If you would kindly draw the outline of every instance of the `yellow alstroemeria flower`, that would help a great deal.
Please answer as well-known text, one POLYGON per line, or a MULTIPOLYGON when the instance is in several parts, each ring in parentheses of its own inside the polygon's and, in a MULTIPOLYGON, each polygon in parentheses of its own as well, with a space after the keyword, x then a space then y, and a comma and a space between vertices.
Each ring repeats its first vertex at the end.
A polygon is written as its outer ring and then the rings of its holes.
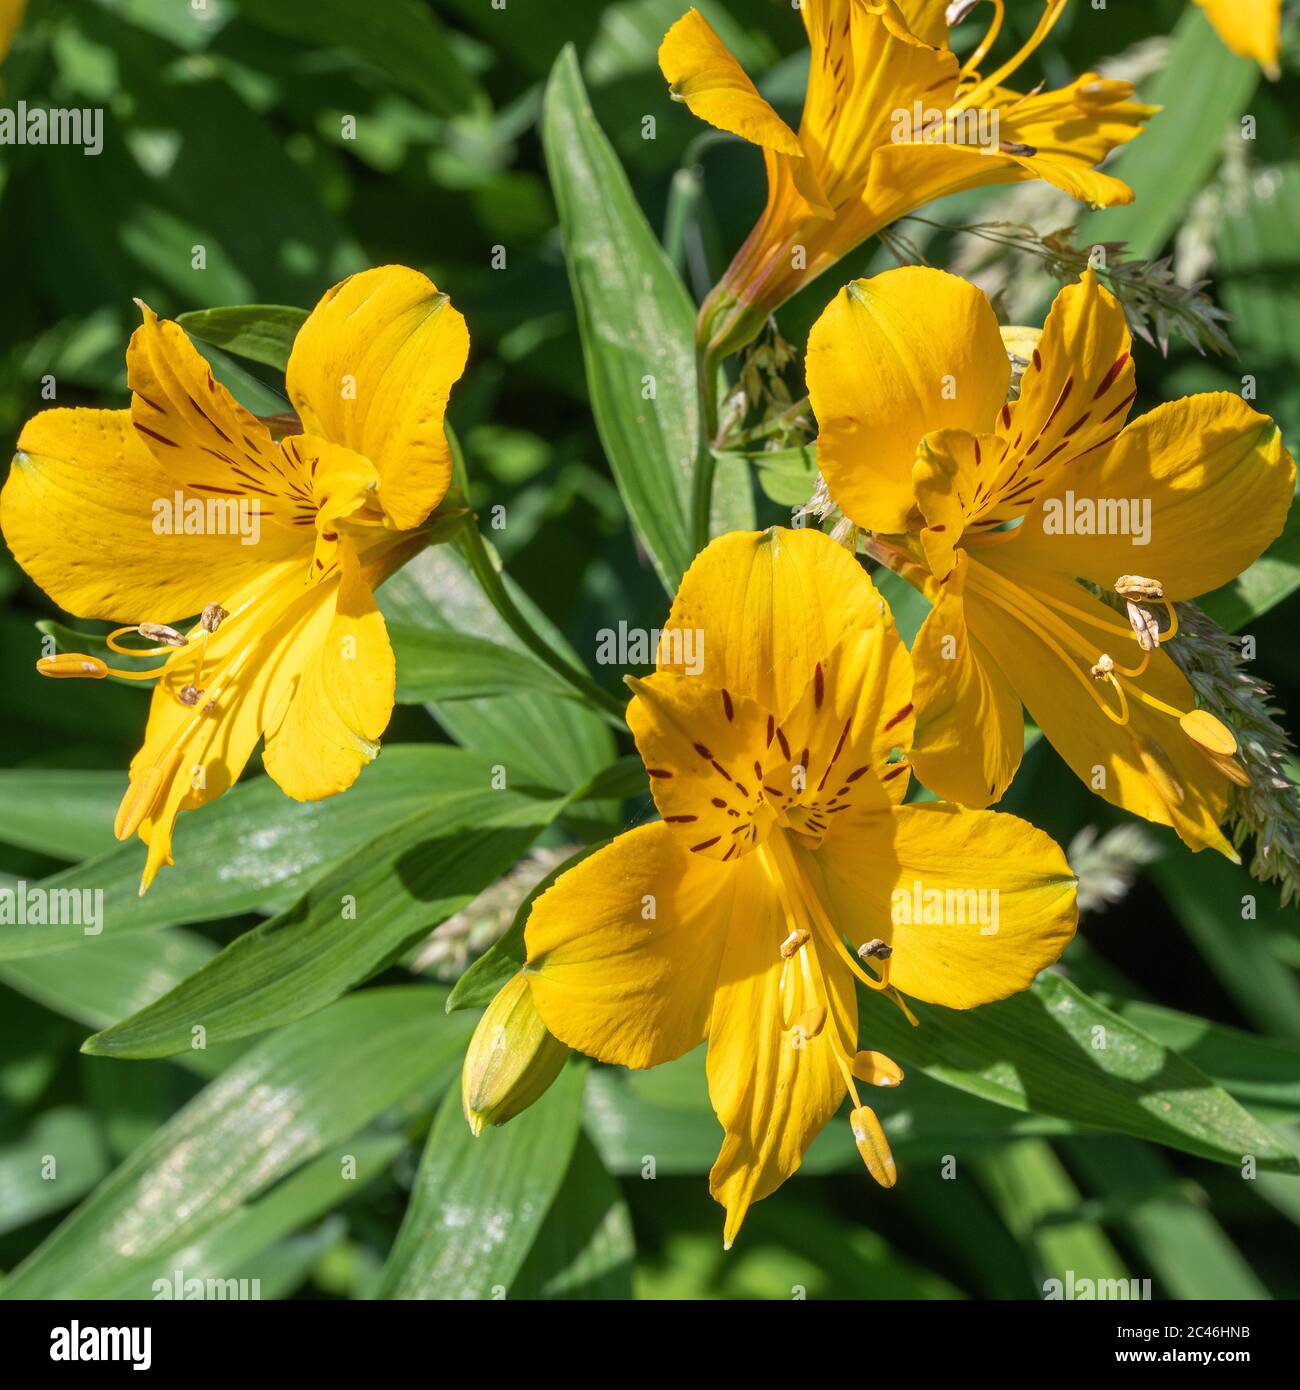
POLYGON ((129 410, 51 409, 25 425, 0 503, 0 526, 19 564, 52 599, 75 616, 129 623, 109 637, 113 650, 168 658, 148 673, 114 672, 97 658, 60 654, 37 663, 44 675, 157 679, 143 745, 134 759, 115 827, 119 840, 138 832, 148 848, 141 893, 170 858, 176 814, 209 802, 233 785, 262 737, 265 770, 290 797, 312 801, 342 791, 375 755, 394 703, 394 657, 372 590, 430 539, 424 522, 447 493, 452 465, 442 423, 448 392, 465 367, 469 341, 463 318, 424 275, 403 267, 383 267, 352 276, 326 293, 297 334, 286 374, 295 417, 263 422, 234 401, 180 327, 146 309, 127 353, 129 410), (154 644, 143 651, 122 641, 130 634, 154 644), (197 614, 187 632, 171 626, 197 614))
POLYGON ((918 735, 912 761, 921 780, 942 795, 975 807, 996 802, 1011 781, 1022 754, 1022 704, 1079 777, 1110 802, 1174 829, 1193 848, 1211 846, 1235 858, 1221 831, 1230 782, 1244 779, 1232 733, 1203 710, 1165 647, 1178 638, 1174 602, 1207 593, 1237 577, 1280 532, 1292 497, 1295 470, 1274 423, 1231 393, 1206 393, 1167 403, 1126 425, 1136 391, 1130 337, 1122 308, 1091 272, 1058 295, 1021 381, 1018 401, 1008 403, 1009 361, 991 306, 979 289, 938 269, 904 268, 846 286, 810 333, 807 368, 810 398, 819 423, 818 460, 830 494, 852 522, 876 534, 867 547, 912 579, 934 605, 912 648, 917 680, 918 735))
POLYGON ((1132 138, 1155 109, 1132 102, 1132 84, 1087 73, 1065 88, 1022 94, 1002 85, 1043 41, 1068 0, 1049 0, 1031 38, 1016 54, 981 75, 980 67, 1002 24, 1003 0, 993 0, 995 14, 990 32, 963 63, 949 50, 944 0, 806 0, 801 9, 811 46, 811 68, 803 114, 797 136, 761 95, 705 19, 694 8, 674 24, 660 46, 660 66, 675 95, 703 120, 761 147, 767 168, 768 200, 758 224, 702 307, 698 331, 712 361, 727 355, 753 339, 770 312, 881 228, 932 200, 969 188, 1039 178, 1096 207, 1133 201, 1129 187, 1094 167, 1114 148, 1132 138))
POLYGON ((1279 59, 1281 21, 1281 0, 1194 0, 1204 11, 1209 21, 1225 45, 1234 53, 1257 62, 1269 78, 1275 80, 1280 76, 1279 59))
POLYGON ((1075 929, 1074 881, 1061 850, 1044 834, 1012 816, 935 804, 903 806, 913 719, 910 662, 883 601, 854 557, 819 532, 775 529, 764 533, 730 533, 712 542, 690 566, 672 608, 652 677, 633 681, 629 720, 662 820, 629 831, 566 873, 536 901, 527 924, 525 975, 543 1023, 562 1043, 603 1061, 642 1069, 682 1056, 708 1038, 708 1092, 726 1134, 709 1183, 726 1212, 724 1240, 731 1244, 751 1203, 771 1193, 799 1167, 808 1145, 851 1094, 850 1122, 869 1171, 886 1187, 894 1184, 894 1163, 876 1116, 861 1100, 857 1084, 896 1084, 902 1071, 879 1053, 859 1050, 855 983, 963 1010, 1019 991, 1058 956, 1075 929), (680 660, 702 642, 703 666, 680 660), (995 905, 981 924, 975 902, 995 905))
POLYGON ((22 23, 26 0, 0 0, 0 63, 6 57, 12 45, 13 39, 22 23))

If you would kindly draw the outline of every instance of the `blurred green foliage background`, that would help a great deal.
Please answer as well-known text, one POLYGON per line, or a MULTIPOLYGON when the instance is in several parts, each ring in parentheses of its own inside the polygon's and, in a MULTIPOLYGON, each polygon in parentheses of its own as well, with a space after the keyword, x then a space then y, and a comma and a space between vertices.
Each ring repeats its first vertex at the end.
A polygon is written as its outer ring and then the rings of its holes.
MULTIPOLYGON (((124 405, 124 351, 140 297, 165 316, 228 303, 310 305, 342 276, 394 261, 424 269, 467 316, 474 348, 451 405, 478 510, 504 504, 509 523, 492 535, 510 575, 611 690, 620 673, 593 665, 598 628, 658 625, 667 601, 629 526, 589 414, 578 333, 537 126, 545 77, 565 44, 575 44, 597 117, 697 297, 722 270, 762 204, 758 154, 712 135, 667 98, 654 53, 682 0, 366 0, 34 0, 3 69, 1 101, 105 108, 104 150, 0 148, 0 438, 9 450, 52 376, 58 405, 124 405)), ((905 1178, 893 1194, 874 1189, 847 1146, 818 1140, 805 1174, 752 1213, 739 1246, 725 1259, 704 1176, 718 1141, 698 1057, 642 1077, 595 1073, 546 1112, 585 1107, 546 1173, 533 1159, 545 1129, 501 1130, 501 1173, 524 1164, 544 1220, 510 1265, 509 1296, 788 1297, 1036 1297, 1051 1275, 1152 1278, 1157 1297, 1296 1297, 1300 1177, 1240 1170, 1119 1134, 1091 1135, 1058 1118, 1006 1110, 917 1073, 882 1105, 905 1178), (958 1156, 957 1181, 940 1175, 947 1154, 958 1156)), ((1079 240, 1126 239, 1135 255, 1175 254, 1181 277, 1210 279, 1239 359, 1138 346, 1139 410, 1197 389, 1239 390, 1249 374, 1295 450, 1300 442, 1300 77, 1293 62, 1274 86, 1225 52, 1184 0, 1091 7, 1075 4, 1034 61, 1051 83, 1116 57, 1167 110, 1115 167, 1139 193, 1133 209, 1093 215, 1037 187, 969 194, 931 214, 944 222, 1012 217, 1048 231, 1080 221, 1079 240)), ((324 1158, 266 1173, 278 1186, 229 1190, 229 1214, 188 1251, 186 1268, 260 1276, 263 1296, 355 1297, 402 1288, 384 1268, 408 1203, 459 1191, 477 1220, 490 1210, 453 1094, 465 1017, 373 999, 439 967, 407 955, 352 1000, 308 1021, 315 1062, 353 1104, 324 1158), (416 1170, 429 1125, 446 1128, 443 1168, 416 1170), (331 1155, 341 1146, 358 1157, 358 1180, 340 1186, 331 1155)), ((138 935, 0 963, 0 1268, 13 1269, 122 1163, 144 1163, 162 1125, 245 1046, 243 1040, 178 1060, 126 1061, 80 1055, 81 1040, 111 1019, 104 992, 116 980, 131 1013, 258 921, 256 893, 215 920, 138 935), (57 1181, 39 1176, 47 1153, 60 1155, 57 1181)), ((1118 903, 1088 914, 1061 971, 1092 994, 1162 1005, 1169 1040, 1293 1148, 1300 1137, 1300 918, 1242 872, 1151 831, 1156 857, 1118 903), (1242 921, 1241 896, 1254 893, 1259 916, 1242 921)), ((0 872, 30 882, 101 854, 138 869, 139 845, 112 850, 112 806, 144 722, 142 693, 114 684, 41 683, 35 621, 57 615, 6 556, 1 559, 0 872)), ((770 98, 795 119, 807 62, 802 27, 786 0, 702 5, 770 98)), ((1300 651, 1294 639, 1300 556, 1290 532, 1272 564, 1267 611, 1250 617, 1258 665, 1286 708, 1300 708, 1300 651)), ((1078 831, 1120 823, 1040 743, 1005 803, 1069 844, 1078 831)), ((933 263, 978 273, 1015 321, 1037 322, 1053 287, 1029 264, 914 224, 903 228, 933 263)), ((400 709, 387 743, 479 742, 494 719, 490 700, 400 709)), ((388 614, 418 625, 420 603, 474 618, 474 598, 442 560, 398 580, 388 614)), ((385 792, 348 805, 349 828, 262 906, 278 909, 394 812, 385 792)), ((840 282, 894 263, 871 243, 786 307, 781 328, 795 345, 840 282)), ((539 843, 554 850, 645 818, 649 800, 634 798, 553 824, 539 843)), ((259 414, 281 409, 275 372, 211 352, 220 374, 259 414)), ((508 919, 523 889, 469 911, 477 941, 508 919)), ((397 780, 410 808, 440 772, 415 760, 397 780)), ((787 511, 756 493, 760 522, 788 520, 787 511)), ((1027 33, 1038 7, 1019 5, 1011 25, 1027 33)), ((231 857, 281 852, 273 835, 231 857)), ((587 773, 617 751, 605 732, 587 773)), ((446 1278, 467 1256, 441 1253, 446 1278)))

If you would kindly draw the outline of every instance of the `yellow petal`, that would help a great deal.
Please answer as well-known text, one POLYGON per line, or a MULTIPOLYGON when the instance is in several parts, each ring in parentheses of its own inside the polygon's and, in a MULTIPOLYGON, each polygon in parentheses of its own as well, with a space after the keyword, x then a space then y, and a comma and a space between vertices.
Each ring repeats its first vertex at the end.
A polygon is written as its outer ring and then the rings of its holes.
POLYGON ((1057 296, 1022 379, 1019 399, 1003 408, 997 430, 1007 440, 1007 453, 992 505, 985 508, 982 526, 987 529, 1019 516, 1063 480, 1073 486, 1080 468, 1119 436, 1136 393, 1130 336, 1122 308, 1089 268, 1079 284, 1066 287, 1057 296))
POLYGON ((171 834, 177 815, 215 799, 235 784, 263 734, 267 735, 266 768, 288 794, 315 799, 344 790, 375 751, 375 742, 391 708, 393 675, 391 651, 363 581, 336 572, 309 586, 299 561, 269 566, 243 589, 223 598, 230 615, 208 639, 194 638, 166 661, 153 694, 144 742, 131 764, 131 785, 122 813, 149 848, 143 887, 147 887, 162 864, 171 862, 171 834))
POLYGON ((24 427, 0 504, 0 519, 8 545, 26 572, 62 608, 80 618, 175 623, 263 578, 267 568, 310 546, 310 529, 298 536, 277 527, 264 528, 256 545, 243 544, 240 534, 205 531, 184 535, 172 525, 154 525, 174 515, 175 480, 138 437, 129 412, 55 408, 37 415, 24 427), (172 510, 159 512, 160 501, 172 510))
POLYGON ((950 6, 950 0, 894 0, 894 6, 900 13, 910 32, 925 43, 937 48, 947 47, 949 33, 949 25, 945 14, 950 6))
MULTIPOLYGON (((1125 80, 1104 78, 1090 71, 1063 88, 1026 95, 1000 88, 990 104, 998 108, 1000 148, 1031 151, 1010 156, 1009 162, 1019 167, 1022 176, 1037 177, 1076 198, 1099 208, 1132 202, 1134 193, 1124 182, 1095 168, 1113 150, 1140 134, 1144 125, 1160 108, 1132 101, 1133 85, 1125 80)), ((1000 163, 1005 156, 989 155, 991 162, 1000 163)))
POLYGON ((303 626, 294 639, 298 668, 296 681, 282 692, 277 706, 272 706, 266 727, 265 770, 287 795, 304 802, 318 800, 349 787, 360 771, 379 752, 379 740, 391 717, 395 693, 395 662, 383 617, 348 545, 337 550, 341 571, 331 603, 321 603, 311 623, 303 626))
POLYGON ((762 789, 762 761, 768 749, 768 714, 752 701, 712 687, 692 677, 660 672, 646 680, 628 680, 635 697, 628 706, 628 723, 648 772, 657 809, 688 851, 726 862, 747 853, 764 839, 775 817, 762 789))
POLYGON ((1111 588, 1121 573, 1141 573, 1160 581, 1169 600, 1191 599, 1229 582, 1243 572, 1281 532, 1294 492, 1295 466, 1274 423, 1231 393, 1206 393, 1163 404, 1128 425, 1116 441, 1075 464, 1025 518, 1021 536, 1007 549, 1017 565, 1045 567, 1111 588), (1101 523, 1076 520, 1080 498, 1101 523))
POLYGON ((301 511, 301 493, 308 489, 309 480, 301 475, 294 477, 266 426, 237 402, 228 390, 215 380, 210 367, 178 324, 161 319, 141 302, 142 322, 132 337, 127 353, 127 377, 132 392, 131 415, 138 436, 186 496, 221 499, 243 496, 259 510, 261 523, 292 527, 301 511))
POLYGON ((11 46, 14 37, 22 21, 26 0, 0 0, 0 63, 5 58, 11 46))
POLYGON ((889 813, 861 818, 855 836, 829 841, 809 859, 824 888, 824 901, 836 926, 857 942, 879 937, 891 946, 889 982, 905 995, 954 1008, 967 1008, 1005 997, 1027 987, 1041 970, 1055 961, 1075 931, 1075 880, 1061 850, 1049 837, 1026 822, 1006 814, 932 803, 900 807, 889 813))
POLYGON ((445 495, 451 476, 451 458, 442 423, 449 393, 464 369, 470 342, 463 318, 425 275, 405 267, 387 266, 356 274, 326 292, 296 337, 286 376, 288 391, 308 433, 317 434, 371 460, 380 476, 379 497, 390 523, 399 530, 418 526, 445 495))
MULTIPOLYGON (((563 874, 534 904, 526 926, 527 974, 537 1008, 550 1031, 569 1046, 601 1061, 646 1068, 682 1055, 704 1040, 713 1001, 713 990, 733 911, 750 903, 739 891, 746 860, 726 865, 688 851, 666 825, 655 823, 631 830, 563 874)), ((771 956, 778 959, 779 937, 772 928, 771 956)))
POLYGON ((760 93, 700 11, 692 8, 670 27, 659 48, 659 65, 675 96, 684 102, 694 115, 718 128, 767 149, 800 157, 804 154, 798 138, 760 93))
POLYGON ((913 488, 925 526, 918 539, 934 579, 946 583, 957 564, 957 546, 967 528, 995 508, 1005 488, 1005 476, 1009 470, 1006 441, 996 434, 971 434, 963 430, 939 430, 926 435, 920 443, 913 469, 913 488))
POLYGON ((906 267, 852 283, 837 295, 810 332, 806 372, 809 394, 819 424, 818 461, 832 496, 849 517, 862 527, 888 533, 906 532, 914 503, 912 471, 920 438, 934 430, 950 428, 978 432, 991 428, 1004 400, 1011 369, 991 306, 983 293, 969 283, 935 269, 906 267))
POLYGON ((665 628, 681 651, 673 653, 673 642, 661 643, 660 670, 688 671, 709 686, 749 699, 779 717, 794 707, 814 677, 817 667, 849 632, 869 631, 886 622, 884 605, 862 566, 843 548, 822 533, 809 529, 773 528, 764 532, 732 532, 716 539, 697 556, 682 581, 665 628), (675 658, 683 652, 703 653, 692 668, 675 658))
POLYGON ((753 855, 735 871, 745 879, 730 917, 731 927, 717 979, 717 993, 709 1025, 708 1075, 711 1102, 727 1134, 710 1175, 710 1191, 727 1210, 723 1240, 730 1246, 750 1205, 773 1192, 799 1167, 809 1144, 839 1107, 847 1089, 843 1074, 856 1049, 857 1010, 852 977, 842 965, 819 960, 817 942, 808 942, 799 954, 807 962, 811 997, 828 1009, 829 1020, 815 1037, 783 1020, 782 971, 800 972, 800 960, 783 963, 776 948, 783 928, 779 907, 753 855))
POLYGON ((764 787, 770 799, 782 807, 791 825, 813 841, 837 832, 837 827, 854 813, 902 802, 910 768, 906 756, 913 740, 912 665, 890 619, 869 630, 847 634, 815 671, 814 677, 795 708, 775 723, 764 766, 764 787))
POLYGON ((1268 76, 1276 80, 1279 75, 1278 61, 1281 19, 1281 0, 1196 0, 1226 46, 1233 52, 1258 62, 1268 76))
POLYGON ((991 653, 968 627, 965 608, 966 555, 959 552, 958 565, 917 635, 911 654, 915 676, 914 696, 917 708, 917 731, 911 760, 921 782, 941 796, 971 807, 984 807, 1001 798, 1019 766, 1023 750, 1023 721, 1021 701, 991 653))

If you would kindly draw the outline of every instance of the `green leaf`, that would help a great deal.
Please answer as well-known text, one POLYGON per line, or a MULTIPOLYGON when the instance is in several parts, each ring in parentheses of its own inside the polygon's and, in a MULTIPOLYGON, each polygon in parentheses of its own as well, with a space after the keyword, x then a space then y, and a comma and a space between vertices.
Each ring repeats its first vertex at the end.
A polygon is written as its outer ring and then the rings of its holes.
POLYGON ((1079 224, 1081 244, 1124 240, 1131 256, 1154 257, 1182 223, 1190 205, 1219 161, 1225 135, 1246 109, 1260 77, 1257 64, 1230 53, 1198 7, 1187 7, 1173 34, 1167 58, 1140 98, 1163 108, 1147 124, 1143 132, 1123 148, 1106 171, 1127 183, 1135 193, 1134 203, 1088 213, 1079 224))
MULTIPOLYGON (((267 1195, 224 1214, 219 1222, 184 1249, 182 1273, 186 1282, 193 1279, 223 1283, 236 1274, 242 1278, 258 1278, 265 1286, 264 1269, 275 1261, 266 1258, 273 1245, 351 1199, 384 1171, 407 1144, 402 1134, 360 1134, 348 1141, 345 1152, 327 1155, 310 1162, 271 1189, 267 1195)), ((173 1270, 140 1269, 121 1282, 114 1296, 119 1299, 151 1299, 162 1294, 153 1281, 164 1278, 171 1291, 166 1296, 176 1297, 173 1270)), ((260 1297, 273 1296, 263 1286, 260 1297)))
POLYGON ((1002 1219, 1026 1252, 1036 1279, 1065 1278, 1070 1270, 1076 1278, 1125 1280, 1129 1277, 1119 1254, 1098 1224, 1079 1215, 1080 1194, 1049 1144, 1041 1140, 1029 1140, 1005 1146, 994 1155, 977 1160, 977 1171, 1002 1219))
POLYGON ((1150 1147, 1127 1139, 1094 1136, 1085 1141, 1068 1141, 1065 1151, 1073 1166, 1091 1187, 1119 1208, 1114 1222, 1125 1238, 1142 1254, 1144 1265, 1160 1280, 1169 1296, 1176 1299, 1267 1299, 1268 1291, 1213 1216, 1177 1182, 1177 1171, 1150 1147))
MULTIPOLYGON (((706 1174, 712 1166, 724 1136, 710 1103, 705 1066, 706 1051, 702 1046, 681 1058, 648 1071, 600 1068, 589 1077, 585 1099, 586 1125, 608 1170, 619 1175, 640 1175, 647 1155, 653 1155, 658 1175, 706 1174)), ((1015 1137, 1067 1133, 1072 1127, 1060 1119, 1018 1113, 934 1081, 920 1071, 912 1071, 903 1086, 873 1093, 871 1100, 900 1163, 930 1163, 958 1150, 965 1154, 990 1149, 1015 1137)), ((808 1151, 801 1171, 808 1174, 863 1170, 845 1112, 822 1129, 808 1151)))
MULTIPOLYGON (((1232 184, 1215 219, 1215 290, 1220 303, 1232 316, 1229 332, 1242 349, 1243 363, 1228 379, 1229 388, 1244 389, 1247 374, 1254 386, 1254 407, 1278 420, 1291 445, 1300 426, 1300 393, 1297 389, 1297 373, 1300 369, 1300 345, 1294 327, 1300 306, 1300 250, 1294 230, 1300 218, 1300 160, 1290 158, 1278 163, 1262 163, 1251 157, 1243 175, 1248 196, 1237 196, 1232 184)), ((1286 572, 1292 576, 1298 574, 1295 542, 1283 547, 1284 536, 1271 550, 1285 549, 1277 558, 1289 561, 1286 572)), ((1274 124, 1261 109, 1260 120, 1274 124)))
POLYGON ((176 321, 190 336, 244 358, 273 367, 282 373, 286 370, 295 338, 308 316, 307 311, 294 307, 278 305, 244 305, 192 311, 179 315, 176 321))
POLYGON ((1272 889, 1262 889, 1219 855, 1193 854, 1184 851, 1149 866, 1146 871, 1160 889, 1174 914, 1218 980, 1248 1018, 1260 1028, 1288 1040, 1300 1042, 1300 983, 1269 949, 1268 932, 1286 925, 1290 909, 1279 907, 1272 889), (1243 919, 1243 897, 1249 897, 1258 909, 1258 920, 1243 919))
POLYGON ((436 702, 515 694, 533 689, 559 698, 579 699, 574 688, 530 655, 467 633, 395 624, 388 627, 397 662, 397 700, 402 703, 436 702))
POLYGON ((109 1163, 103 1137, 92 1115, 83 1109, 65 1106, 43 1112, 24 1133, 0 1147, 0 1233, 15 1230, 72 1204, 92 1188, 107 1172, 109 1163), (46 1163, 51 1156, 56 1166, 51 1174, 46 1163))
POLYGON ((1223 1163, 1238 1165, 1243 1154, 1254 1154, 1262 1168, 1295 1171, 1298 1160, 1228 1094, 1183 1058, 1057 975, 1045 975, 1029 989, 1009 999, 962 1012, 915 1003, 920 1026, 913 1029, 889 1001, 874 995, 864 999, 862 1037, 907 1068, 912 1067, 961 1090, 1009 1107, 1147 1139, 1223 1163))
POLYGON ((508 1290, 513 1299, 632 1299, 632 1271, 636 1253, 630 1214, 618 1186, 604 1168, 590 1140, 580 1133, 569 1170, 522 1268, 508 1290))
POLYGON ((461 64, 446 29, 430 9, 411 0, 368 0, 360 6, 353 0, 239 0, 240 15, 271 30, 314 47, 336 47, 356 53, 399 88, 440 114, 453 115, 480 107, 484 101, 476 83, 461 64))
POLYGON ((0 770, 0 840, 59 859, 76 861, 109 851, 115 843, 113 824, 116 810, 128 783, 124 772, 17 768, 0 770))
POLYGON ((569 45, 557 59, 546 88, 542 133, 582 340, 592 410, 611 468, 632 520, 668 593, 673 595, 692 556, 688 519, 698 431, 693 305, 637 203, 617 157, 590 109, 575 50, 569 45))
POLYGON ((1255 1112, 1269 1119, 1300 1119, 1300 1044, 1258 1037, 1195 1016, 1139 1000, 1119 998, 1103 994, 1094 997, 1148 1034, 1185 1058, 1255 1112))
POLYGON ((545 816, 526 829, 466 829, 446 834, 439 813, 420 812, 356 853, 321 880, 290 910, 237 938, 197 972, 157 1002, 86 1041, 82 1050, 93 1055, 136 1058, 169 1056, 189 1049, 193 1027, 202 1025, 209 1045, 264 1031, 313 1013, 388 963, 410 943, 464 907, 517 860, 534 838, 545 816))
POLYGON ((742 463, 752 467, 763 494, 780 506, 790 508, 801 506, 809 500, 814 489, 818 471, 815 446, 809 445, 776 450, 741 453, 714 451, 717 462, 742 463))
POLYGON ((265 1039, 205 1088, 101 1184, 0 1286, 0 1296, 8 1299, 111 1298, 143 1278, 171 1277, 173 1253, 203 1235, 228 1214, 310 1159, 326 1153, 343 1155, 345 1142, 384 1111, 415 1092, 428 1093, 454 1076, 472 1021, 445 1016, 442 990, 421 986, 365 990, 265 1039))
POLYGON ((489 1127, 475 1139, 463 1116, 460 1095, 452 1091, 445 1096, 433 1123, 410 1202, 375 1295, 379 1299, 456 1299, 494 1298, 494 1290, 508 1290, 522 1267, 565 1177, 578 1138, 586 1065, 572 1060, 542 1098, 503 1127, 489 1127))
MULTIPOLYGON (((137 895, 144 848, 133 843, 43 881, 42 889, 103 892, 104 940, 176 924, 204 921, 251 911, 280 911, 292 905, 324 869, 421 809, 443 817, 444 829, 488 821, 498 824, 535 806, 538 799, 509 789, 493 790, 491 761, 452 747, 399 745, 385 750, 348 791, 317 803, 293 803, 265 776, 239 785, 213 803, 179 818, 174 843, 176 867, 164 869, 144 899, 137 895)), ((91 941, 77 924, 0 927, 0 961, 65 950, 91 941)))
MULTIPOLYGON (((587 781, 615 760, 614 736, 600 717, 572 700, 536 691, 504 695, 431 704, 431 713, 458 743, 506 769, 511 782, 544 786, 565 793, 587 781)), ((435 632, 457 632, 479 637, 527 656, 527 649, 505 623, 477 583, 464 557, 448 544, 425 550, 381 587, 377 598, 388 622, 395 627, 412 627, 435 632)), ((501 580, 544 639, 562 655, 578 663, 557 631, 530 605, 504 575, 501 580)))
POLYGON ((877 568, 871 575, 872 581, 889 606, 898 631, 904 642, 910 648, 931 609, 931 604, 914 586, 901 576, 882 566, 877 568))
MULTIPOLYGON (((204 938, 174 927, 144 936, 127 936, 119 940, 96 940, 93 949, 40 956, 0 963, 0 982, 57 1013, 98 1030, 146 1007, 202 967, 218 949, 204 938)), ((225 1051, 188 1050, 176 1059, 183 1066, 213 1076, 229 1058, 225 1051)))
POLYGON ((1300 587, 1300 507, 1293 504, 1283 531, 1263 555, 1235 580, 1196 602, 1226 632, 1239 632, 1253 620, 1275 607, 1300 587))

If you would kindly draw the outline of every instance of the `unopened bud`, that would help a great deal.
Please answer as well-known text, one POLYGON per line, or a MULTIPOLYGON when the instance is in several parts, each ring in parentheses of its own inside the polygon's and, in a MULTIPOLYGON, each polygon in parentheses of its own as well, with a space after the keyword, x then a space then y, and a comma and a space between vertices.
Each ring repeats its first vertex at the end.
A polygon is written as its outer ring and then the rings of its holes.
POLYGON ((537 1011, 524 974, 521 970, 499 991, 482 1016, 469 1045, 462 1072, 462 1098, 464 1114, 474 1135, 480 1135, 485 1124, 502 1125, 540 1098, 559 1075, 570 1050, 549 1032, 537 1011))

